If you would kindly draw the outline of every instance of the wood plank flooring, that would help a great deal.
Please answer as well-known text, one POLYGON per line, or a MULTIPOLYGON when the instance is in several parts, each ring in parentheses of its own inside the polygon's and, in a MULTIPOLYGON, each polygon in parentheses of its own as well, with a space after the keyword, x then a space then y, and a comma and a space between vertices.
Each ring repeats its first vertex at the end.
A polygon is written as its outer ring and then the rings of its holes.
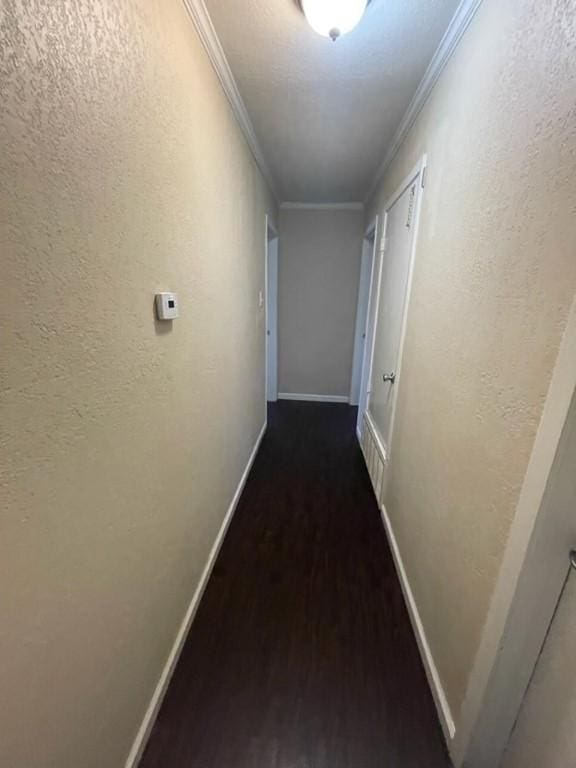
POLYGON ((449 761, 367 472, 354 434, 356 409, 344 405, 280 402, 269 408, 269 426, 139 767, 144 768, 447 768, 449 761))

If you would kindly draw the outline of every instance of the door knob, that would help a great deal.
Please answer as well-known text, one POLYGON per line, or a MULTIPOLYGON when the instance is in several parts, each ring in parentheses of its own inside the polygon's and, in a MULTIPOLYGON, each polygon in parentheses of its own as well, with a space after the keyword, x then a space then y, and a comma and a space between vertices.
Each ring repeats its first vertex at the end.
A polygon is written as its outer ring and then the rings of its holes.
POLYGON ((385 383, 388 382, 392 384, 395 382, 395 373, 392 373, 388 374, 383 374, 383 380, 385 383))

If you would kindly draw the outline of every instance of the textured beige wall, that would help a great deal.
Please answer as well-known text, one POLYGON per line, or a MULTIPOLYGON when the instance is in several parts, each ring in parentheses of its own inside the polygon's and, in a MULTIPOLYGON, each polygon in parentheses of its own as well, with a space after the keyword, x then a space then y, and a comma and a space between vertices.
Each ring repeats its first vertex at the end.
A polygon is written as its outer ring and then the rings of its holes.
POLYGON ((0 691, 0 764, 5 768, 118 768, 123 765, 264 419, 264 313, 258 306, 258 291, 264 287, 264 221, 273 204, 236 125, 232 113, 180 0, 0 0, 0 165, 1 343, 0 691), (153 293, 169 289, 179 292, 182 316, 170 326, 154 323, 153 293))
POLYGON ((278 288, 278 359, 279 393, 291 393, 349 396, 350 390, 353 348, 363 230, 363 214, 362 210, 283 209, 280 213, 279 267, 278 288))
POLYGON ((425 151, 429 160, 411 301, 386 502, 425 629, 456 722, 488 608, 566 318, 576 287, 576 222, 575 1, 485 0, 369 206, 367 222, 377 213, 425 151))
POLYGON ((503 763, 503 768, 567 768, 573 765, 576 752, 576 666, 574 652, 576 645, 576 575, 573 571, 566 587, 533 677, 503 763))

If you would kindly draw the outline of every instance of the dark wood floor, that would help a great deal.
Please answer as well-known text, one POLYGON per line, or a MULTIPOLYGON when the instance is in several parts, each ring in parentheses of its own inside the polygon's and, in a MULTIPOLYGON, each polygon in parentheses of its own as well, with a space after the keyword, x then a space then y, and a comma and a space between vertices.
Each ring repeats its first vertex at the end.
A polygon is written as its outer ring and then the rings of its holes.
POLYGON ((449 765, 442 736, 369 480, 354 434, 356 410, 344 405, 280 402, 270 408, 268 430, 229 530, 145 752, 140 768, 445 768, 449 765))

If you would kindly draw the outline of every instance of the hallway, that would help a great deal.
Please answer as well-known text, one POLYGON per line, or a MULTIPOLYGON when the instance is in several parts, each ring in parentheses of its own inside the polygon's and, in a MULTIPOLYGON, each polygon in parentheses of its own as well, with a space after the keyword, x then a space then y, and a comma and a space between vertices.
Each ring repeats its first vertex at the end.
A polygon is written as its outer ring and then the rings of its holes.
POLYGON ((268 428, 200 606, 142 760, 141 768, 414 768, 443 768, 449 765, 436 714, 364 462, 354 432, 357 409, 344 405, 283 401, 269 406, 268 428))
POLYGON ((0 768, 567 768, 576 754, 576 660, 576 562, 576 0, 50 0, 0 0, 0 262, 2 269, 0 371, 0 768))

